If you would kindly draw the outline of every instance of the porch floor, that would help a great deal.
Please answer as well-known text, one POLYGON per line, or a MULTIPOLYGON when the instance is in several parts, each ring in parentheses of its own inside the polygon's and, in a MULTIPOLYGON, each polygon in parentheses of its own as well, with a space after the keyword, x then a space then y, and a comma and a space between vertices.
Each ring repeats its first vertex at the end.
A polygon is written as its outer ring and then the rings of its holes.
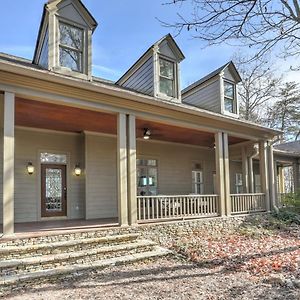
MULTIPOLYGON (((100 219, 86 220, 82 219, 72 220, 50 220, 37 222, 15 223, 15 235, 8 237, 2 237, 0 240, 1 241, 9 239, 9 240, 13 239, 33 237, 54 235, 75 232, 91 231, 101 229, 106 229, 109 227, 119 227, 118 218, 111 218, 109 219, 100 219)), ((1 238, 1 232, 0 235, 1 238)))

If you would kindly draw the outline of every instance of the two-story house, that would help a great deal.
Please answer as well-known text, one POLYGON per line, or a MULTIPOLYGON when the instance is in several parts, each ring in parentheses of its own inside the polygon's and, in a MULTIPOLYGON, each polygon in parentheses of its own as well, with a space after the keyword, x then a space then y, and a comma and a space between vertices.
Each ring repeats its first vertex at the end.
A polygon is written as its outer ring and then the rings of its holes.
POLYGON ((232 61, 182 90, 180 84, 180 64, 185 56, 170 34, 163 37, 148 49, 116 83, 92 76, 92 41, 97 22, 80 0, 52 0, 45 3, 33 60, 31 61, 6 54, 0 54, 0 73, 1 133, 1 164, 3 171, 0 176, 1 192, 1 220, 4 236, 14 233, 14 224, 58 220, 116 220, 120 226, 162 220, 221 216, 271 210, 275 192, 272 141, 280 132, 239 119, 237 84, 242 80, 232 61))

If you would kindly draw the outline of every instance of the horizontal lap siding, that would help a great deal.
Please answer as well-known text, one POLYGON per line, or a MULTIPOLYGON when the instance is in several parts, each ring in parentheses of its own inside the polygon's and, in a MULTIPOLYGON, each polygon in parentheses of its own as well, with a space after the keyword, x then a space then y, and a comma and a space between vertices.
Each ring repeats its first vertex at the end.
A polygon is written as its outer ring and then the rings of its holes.
POLYGON ((201 108, 220 113, 221 112, 221 108, 220 91, 219 81, 217 80, 206 86, 202 88, 198 87, 191 91, 187 96, 183 95, 181 100, 185 103, 201 108))
POLYGON ((204 191, 207 195, 213 193, 213 173, 215 166, 214 151, 211 149, 205 149, 175 144, 166 144, 162 143, 138 141, 137 146, 137 156, 139 157, 151 159, 152 158, 158 160, 158 193, 167 195, 182 194, 188 194, 192 193, 192 173, 193 163, 201 163, 204 173, 204 191))
POLYGON ((40 216, 39 206, 41 197, 40 192, 40 168, 39 151, 56 152, 64 154, 69 154, 68 160, 67 177, 67 183, 68 189, 67 193, 68 201, 68 218, 75 219, 84 217, 84 176, 76 177, 73 173, 74 166, 78 163, 82 164, 83 160, 82 153, 80 149, 82 144, 80 135, 68 135, 56 133, 46 133, 17 129, 15 137, 15 222, 27 222, 39 220, 40 216), (35 170, 34 174, 28 176, 26 166, 29 161, 33 163, 35 170))
POLYGON ((115 138, 92 135, 86 135, 85 139, 86 153, 86 219, 105 218, 110 218, 117 217, 117 186, 116 155, 117 141, 115 138))
POLYGON ((149 95, 153 95, 153 87, 154 83, 153 78, 153 61, 152 56, 121 85, 127 88, 135 90, 149 95))

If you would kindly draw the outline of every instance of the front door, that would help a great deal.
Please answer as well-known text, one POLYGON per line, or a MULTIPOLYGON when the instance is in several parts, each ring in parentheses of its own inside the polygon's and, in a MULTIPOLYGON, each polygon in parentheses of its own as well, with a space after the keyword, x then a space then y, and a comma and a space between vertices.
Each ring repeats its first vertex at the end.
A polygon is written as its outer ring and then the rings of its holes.
POLYGON ((41 215, 43 217, 49 217, 66 216, 67 210, 67 199, 66 176, 66 165, 48 164, 42 164, 41 167, 41 215))

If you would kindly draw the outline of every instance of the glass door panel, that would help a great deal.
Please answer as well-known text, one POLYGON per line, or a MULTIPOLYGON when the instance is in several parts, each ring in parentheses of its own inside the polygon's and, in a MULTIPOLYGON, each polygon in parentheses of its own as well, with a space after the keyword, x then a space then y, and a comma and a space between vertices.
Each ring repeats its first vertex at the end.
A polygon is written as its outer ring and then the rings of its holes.
POLYGON ((66 165, 44 165, 43 163, 42 168, 42 200, 41 207, 42 217, 61 216, 66 216, 66 165))

